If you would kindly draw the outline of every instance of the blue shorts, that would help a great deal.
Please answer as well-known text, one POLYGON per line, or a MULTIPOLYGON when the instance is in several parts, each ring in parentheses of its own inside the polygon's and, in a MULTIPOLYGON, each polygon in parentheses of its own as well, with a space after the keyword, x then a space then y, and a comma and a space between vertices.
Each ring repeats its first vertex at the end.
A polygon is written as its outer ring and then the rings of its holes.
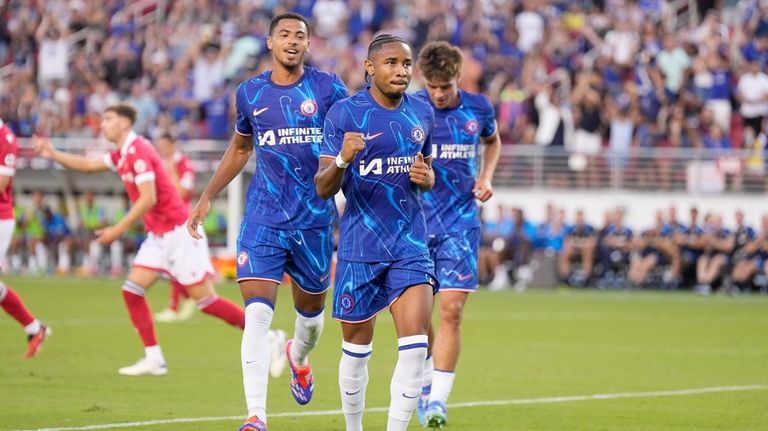
POLYGON ((441 290, 475 292, 479 284, 478 273, 478 256, 480 233, 478 227, 460 232, 428 235, 428 245, 430 252, 430 256, 435 265, 435 272, 441 290))
POLYGON ((333 247, 332 226, 301 230, 279 229, 267 226, 254 224, 243 224, 238 242, 237 265, 237 281, 251 280, 270 280, 281 284, 284 273, 288 273, 297 286, 308 293, 313 294, 323 293, 329 288, 333 247))
POLYGON ((409 287, 422 284, 430 284, 433 288, 433 293, 437 292, 438 287, 434 274, 434 266, 428 255, 407 258, 398 261, 380 262, 356 262, 339 259, 336 268, 333 307, 333 318, 345 322, 362 322, 368 320, 385 309, 401 295, 409 287))

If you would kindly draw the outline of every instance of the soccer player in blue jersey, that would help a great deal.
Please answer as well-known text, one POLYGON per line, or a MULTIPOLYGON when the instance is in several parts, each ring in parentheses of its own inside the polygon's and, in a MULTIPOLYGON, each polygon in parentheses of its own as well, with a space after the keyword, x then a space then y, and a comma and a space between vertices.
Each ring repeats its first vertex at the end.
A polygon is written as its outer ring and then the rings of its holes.
POLYGON ((190 217, 188 227, 192 236, 198 236, 197 229, 210 209, 210 201, 243 169, 255 148, 257 166, 249 187, 245 212, 238 240, 237 275, 245 305, 246 321, 241 354, 248 419, 239 431, 266 431, 267 376, 270 354, 268 335, 279 285, 285 271, 291 276, 296 317, 294 338, 287 343, 286 350, 292 373, 291 390, 298 404, 307 404, 313 395, 314 381, 307 357, 316 344, 323 328, 325 294, 329 287, 333 244, 331 224, 336 216, 335 202, 318 196, 313 181, 318 165, 324 117, 334 102, 347 96, 346 88, 339 78, 303 65, 303 59, 309 47, 310 28, 305 18, 292 12, 276 16, 271 22, 268 45, 272 52, 272 69, 240 84, 236 94, 237 122, 231 143, 190 217))
POLYGON ((493 194, 491 182, 500 154, 501 142, 497 129, 494 109, 487 97, 460 90, 458 84, 462 63, 462 52, 456 47, 443 41, 429 43, 422 48, 418 58, 418 66, 425 81, 425 89, 415 95, 434 107, 436 124, 433 136, 433 167, 435 175, 435 187, 423 196, 430 254, 435 264, 436 275, 440 286, 439 331, 430 330, 431 355, 426 360, 422 394, 419 401, 418 412, 420 421, 434 427, 442 427, 447 422, 446 405, 452 386, 460 350, 460 327, 463 309, 469 293, 475 291, 478 285, 478 260, 480 233, 480 220, 476 200, 486 202, 493 194), (482 164, 477 160, 483 148, 482 164))
POLYGON ((434 174, 431 168, 431 137, 434 126, 434 112, 428 104, 405 94, 411 76, 413 60, 410 47, 402 38, 382 33, 371 42, 365 62, 367 88, 333 105, 326 117, 319 170, 315 179, 319 195, 328 199, 342 189, 347 201, 341 220, 332 316, 341 322, 343 337, 339 374, 339 383, 347 431, 361 431, 368 377, 367 366, 372 350, 375 316, 389 307, 398 337, 398 359, 390 386, 391 397, 387 431, 405 431, 420 394, 422 372, 428 345, 427 335, 436 280, 426 241, 426 226, 420 195, 434 186, 434 174))

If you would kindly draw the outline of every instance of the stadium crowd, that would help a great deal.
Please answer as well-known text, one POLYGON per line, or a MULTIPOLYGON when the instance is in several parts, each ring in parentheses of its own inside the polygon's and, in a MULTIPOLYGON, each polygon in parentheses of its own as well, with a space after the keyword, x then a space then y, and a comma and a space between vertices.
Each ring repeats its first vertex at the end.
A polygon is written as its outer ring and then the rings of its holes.
POLYGON ((624 224, 625 214, 622 208, 606 211, 602 227, 588 224, 581 209, 570 220, 564 210, 549 203, 546 209, 546 219, 538 224, 526 218, 522 209, 500 205, 498 219, 484 223, 479 266, 481 281, 493 289, 500 289, 510 285, 522 290, 532 281, 535 271, 557 274, 557 281, 576 287, 595 286, 599 288, 644 288, 657 287, 663 289, 691 288, 704 296, 716 291, 733 294, 751 291, 768 292, 768 214, 762 217, 760 226, 753 227, 745 223, 743 211, 736 210, 734 226, 724 226, 722 214, 708 212, 700 215, 698 208, 692 206, 686 215, 680 215, 674 206, 656 211, 655 220, 643 229, 634 229, 624 224))
MULTIPOLYGON (((664 0, 543 1, 457 0, 266 0, 243 2, 234 0, 145 2, 144 10, 124 0, 10 1, 0 8, 4 24, 0 30, 0 63, 11 65, 11 74, 3 83, 0 115, 21 138, 35 133, 53 136, 94 137, 98 130, 98 115, 105 107, 122 99, 131 102, 140 110, 136 131, 154 138, 168 131, 182 138, 227 138, 232 122, 232 91, 238 83, 264 69, 269 57, 265 38, 270 17, 289 9, 313 18, 314 29, 309 64, 338 73, 352 91, 363 87, 363 73, 356 65, 375 32, 386 31, 411 41, 417 52, 429 40, 447 40, 463 48, 466 57, 461 84, 469 91, 485 91, 497 108, 500 130, 505 143, 560 146, 583 159, 572 166, 592 167, 603 146, 625 153, 631 148, 688 147, 718 151, 754 145, 768 107, 768 76, 764 71, 768 57, 768 5, 765 1, 700 2, 694 24, 677 29, 668 24, 677 12, 664 0), (165 5, 163 21, 152 20, 158 5, 165 5)), ((659 174, 668 174, 668 166, 661 165, 659 174)))
MULTIPOLYGON (((364 86, 363 73, 357 66, 374 34, 383 30, 411 41, 416 51, 430 40, 448 40, 464 49, 463 88, 488 94, 495 107, 504 144, 559 147, 573 156, 569 168, 583 173, 588 184, 607 149, 616 154, 660 148, 696 148, 716 153, 747 148, 758 156, 746 159, 746 168, 763 171, 763 121, 768 109, 768 1, 700 1, 690 25, 674 28, 675 11, 663 0, 545 1, 459 0, 264 0, 244 2, 234 0, 143 2, 141 8, 126 0, 23 1, 9 0, 0 5, 0 61, 10 73, 0 83, 0 117, 21 137, 41 134, 55 137, 92 138, 97 136, 100 113, 108 106, 124 99, 138 108, 137 132, 155 138, 170 133, 181 138, 227 138, 232 131, 234 86, 264 69, 270 61, 265 39, 270 18, 288 9, 312 18, 313 30, 309 64, 338 73, 352 92, 364 86), (163 20, 154 20, 158 5, 164 5, 163 20)), ((725 274, 736 265, 736 251, 747 243, 738 241, 711 270, 711 244, 692 251, 690 235, 669 226, 671 215, 658 216, 656 228, 624 240, 615 232, 620 212, 606 216, 606 224, 578 241, 572 238, 581 228, 567 227, 563 216, 553 211, 551 218, 540 226, 520 221, 524 227, 515 231, 514 215, 486 225, 484 267, 486 282, 493 279, 495 263, 507 261, 524 270, 535 250, 550 250, 563 258, 559 265, 561 277, 578 286, 593 281, 601 285, 640 284, 658 275, 667 286, 717 284, 709 273, 725 274), (575 271, 567 263, 574 252, 585 259, 575 271), (655 258, 667 271, 649 271, 655 258)), ((92 214, 76 216, 41 205, 35 197, 33 207, 18 211, 19 227, 10 253, 34 270, 67 269, 73 260, 93 273, 88 235, 99 222, 92 214), (41 269, 45 249, 50 255, 69 256, 41 269)), ((646 169, 663 184, 675 167, 663 158, 646 169)), ((709 216, 701 226, 702 238, 719 231, 717 217, 709 216)))

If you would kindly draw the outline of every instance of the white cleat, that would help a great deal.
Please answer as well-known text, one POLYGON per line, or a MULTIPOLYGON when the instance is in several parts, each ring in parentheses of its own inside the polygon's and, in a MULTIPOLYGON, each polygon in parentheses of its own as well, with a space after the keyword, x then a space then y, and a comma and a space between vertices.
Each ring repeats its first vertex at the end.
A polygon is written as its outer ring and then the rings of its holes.
POLYGON ((165 323, 169 323, 176 322, 180 320, 179 313, 169 308, 166 308, 159 312, 154 315, 154 321, 165 323))
POLYGON ((270 343, 270 348, 271 354, 269 372, 271 377, 276 378, 281 376, 287 364, 287 356, 285 353, 285 347, 287 340, 287 335, 283 330, 279 330, 270 331, 269 335, 270 343))
POLYGON ((191 299, 185 299, 181 300, 181 304, 177 313, 177 317, 178 321, 184 321, 190 319, 194 313, 197 309, 197 305, 196 301, 190 298, 191 299))
POLYGON ((166 365, 152 361, 146 358, 142 358, 134 364, 126 367, 120 368, 118 371, 119 374, 127 376, 163 376, 167 374, 168 370, 166 365))

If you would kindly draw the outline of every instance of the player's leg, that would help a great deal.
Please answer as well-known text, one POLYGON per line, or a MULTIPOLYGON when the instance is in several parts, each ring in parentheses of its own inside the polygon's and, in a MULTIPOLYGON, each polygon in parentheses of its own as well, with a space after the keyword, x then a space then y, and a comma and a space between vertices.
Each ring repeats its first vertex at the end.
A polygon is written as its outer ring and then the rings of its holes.
POLYGON ((352 262, 339 259, 337 266, 333 294, 333 317, 341 322, 343 338, 342 345, 342 353, 339 365, 339 383, 340 393, 347 431, 362 431, 362 422, 368 378, 367 364, 372 353, 372 341, 376 314, 386 309, 388 304, 386 293, 382 287, 381 275, 386 271, 388 264, 381 263, 352 262))
POLYGON ((180 226, 166 234, 164 239, 167 243, 170 264, 169 271, 172 284, 175 282, 179 288, 185 290, 196 303, 198 308, 204 313, 220 319, 239 328, 244 328, 244 313, 241 307, 228 299, 220 297, 216 294, 212 279, 214 271, 211 261, 207 239, 204 235, 201 240, 194 239, 187 233, 184 226, 180 226))
POLYGON ((406 431, 413 411, 417 406, 422 387, 422 375, 428 347, 428 338, 427 333, 429 329, 433 297, 433 287, 426 283, 412 286, 406 289, 390 307, 398 337, 398 359, 390 385, 390 402, 387 431, 406 431))
MULTIPOLYGON (((27 308, 18 294, 0 280, 0 305, 4 310, 8 314, 23 326, 28 339, 28 347, 25 356, 28 358, 35 356, 39 351, 44 341, 51 332, 50 328, 45 326, 37 319, 32 314, 27 308)), ((15 219, 9 219, 7 220, 0 220, 0 271, 6 271, 8 265, 6 259, 7 252, 10 246, 15 227, 15 219)))
POLYGON ((372 340, 374 331, 375 317, 363 322, 355 323, 341 322, 343 338, 341 358, 339 364, 339 385, 342 403, 342 409, 345 415, 346 431, 363 431, 362 421, 365 404, 366 391, 369 378, 367 365, 372 353, 372 340))
POLYGON ((117 371, 123 375, 132 376, 151 375, 158 376, 167 374, 166 362, 156 336, 151 312, 145 297, 147 291, 160 276, 157 270, 139 266, 144 261, 151 258, 148 252, 141 252, 152 249, 143 245, 138 254, 135 262, 122 286, 122 295, 133 325, 142 341, 146 355, 133 365, 121 368, 117 371))
POLYGON ((286 344, 286 354, 292 373, 290 387, 295 400, 300 404, 305 405, 311 400, 314 389, 314 380, 311 368, 307 358, 312 349, 316 346, 324 326, 324 313, 326 293, 330 286, 332 261, 333 237, 332 228, 329 226, 315 229, 297 230, 286 230, 281 233, 288 236, 286 243, 291 245, 290 258, 286 265, 286 271, 291 276, 293 297, 296 313, 294 337, 286 344))
POLYGON ((269 331, 273 318, 278 286, 282 279, 288 254, 278 230, 266 226, 245 224, 238 240, 237 277, 245 307, 245 325, 241 347, 241 359, 245 399, 248 412, 248 419, 241 430, 258 430, 260 426, 266 428, 266 405, 270 358, 270 340, 269 331))
POLYGON ((199 310, 205 314, 215 317, 240 329, 244 329, 245 323, 244 310, 240 306, 228 299, 217 295, 211 276, 207 276, 200 282, 193 285, 187 285, 183 284, 179 281, 181 287, 189 292, 190 296, 196 303, 199 310))

